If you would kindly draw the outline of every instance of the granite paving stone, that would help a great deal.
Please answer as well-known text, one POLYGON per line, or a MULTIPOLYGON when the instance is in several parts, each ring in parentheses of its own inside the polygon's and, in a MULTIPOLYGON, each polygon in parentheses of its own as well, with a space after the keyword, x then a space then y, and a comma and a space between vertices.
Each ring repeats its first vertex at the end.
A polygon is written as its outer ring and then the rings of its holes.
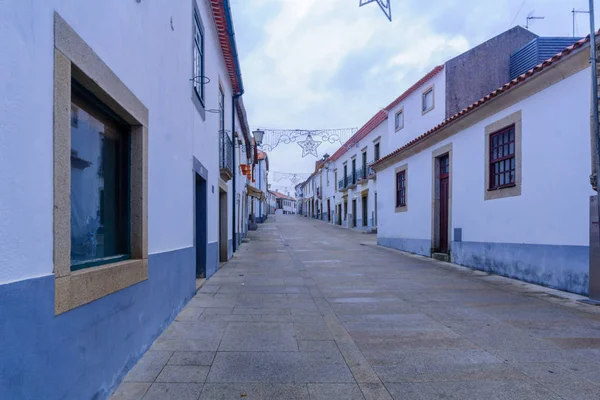
POLYGON ((513 400, 600 399, 600 309, 582 305, 556 291, 376 246, 376 235, 367 235, 297 216, 269 216, 228 261, 205 283, 114 390, 110 400, 192 400, 247 399, 281 400, 358 399, 364 400, 457 399, 513 400))

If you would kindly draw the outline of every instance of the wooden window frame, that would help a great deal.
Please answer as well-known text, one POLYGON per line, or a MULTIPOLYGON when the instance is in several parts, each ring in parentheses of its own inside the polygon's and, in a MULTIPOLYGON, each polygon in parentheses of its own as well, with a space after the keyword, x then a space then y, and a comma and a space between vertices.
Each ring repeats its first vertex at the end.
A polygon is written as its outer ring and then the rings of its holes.
POLYGON ((514 124, 493 133, 488 136, 489 158, 489 164, 488 169, 489 175, 489 185, 488 190, 500 190, 506 188, 515 186, 516 177, 515 173, 516 169, 515 128, 514 124), (509 182, 500 183, 496 184, 495 181, 496 176, 500 177, 502 174, 506 178, 507 173, 511 179, 509 182), (493 145, 494 139, 497 139, 497 141, 507 139, 504 143, 493 145), (502 156, 494 158, 494 150, 502 152, 502 156), (495 170, 495 166, 497 165, 504 170, 497 172, 495 170), (508 154, 504 154, 503 149, 508 148, 508 154), (506 164, 508 160, 510 165, 507 170, 506 164), (512 153, 510 150, 512 144, 512 153))
POLYGON ((395 169, 394 177, 395 199, 395 213, 408 211, 408 166, 409 165, 405 164, 395 169), (400 180, 403 184, 403 187, 399 187, 400 180))
POLYGON ((522 111, 519 110, 486 126, 484 138, 484 175, 485 175, 483 192, 485 201, 509 197, 520 196, 522 189, 522 111), (491 170, 491 155, 492 157, 491 146, 493 135, 500 133, 512 127, 514 128, 514 144, 515 174, 514 183, 496 188, 491 184, 492 175, 491 170))
POLYGON ((194 7, 193 13, 194 23, 193 34, 193 46, 194 44, 193 52, 194 56, 193 69, 194 69, 193 73, 195 78, 193 82, 194 91, 203 107, 205 104, 205 92, 203 78, 205 71, 205 45, 204 31, 200 16, 199 10, 194 7), (200 77, 197 76, 198 70, 198 66, 195 62, 199 62, 200 72, 200 77), (199 60, 196 59, 197 56, 199 60))

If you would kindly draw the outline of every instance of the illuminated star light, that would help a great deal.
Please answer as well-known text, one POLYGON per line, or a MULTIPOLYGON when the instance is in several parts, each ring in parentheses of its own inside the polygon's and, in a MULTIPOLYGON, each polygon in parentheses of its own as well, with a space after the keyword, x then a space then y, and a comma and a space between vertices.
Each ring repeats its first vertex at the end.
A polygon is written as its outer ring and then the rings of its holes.
POLYGON ((391 8, 390 0, 360 0, 359 6, 361 7, 370 3, 375 2, 378 4, 390 22, 392 21, 391 8))
POLYGON ((305 140, 297 143, 301 147, 303 151, 302 154, 303 159, 306 155, 311 154, 318 158, 317 147, 323 142, 313 140, 310 134, 309 134, 305 140))

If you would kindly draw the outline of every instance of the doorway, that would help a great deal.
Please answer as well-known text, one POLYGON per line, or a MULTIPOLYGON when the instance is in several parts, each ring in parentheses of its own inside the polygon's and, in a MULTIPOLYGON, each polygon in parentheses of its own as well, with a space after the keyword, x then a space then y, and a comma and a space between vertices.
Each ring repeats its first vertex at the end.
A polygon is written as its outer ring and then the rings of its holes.
POLYGON ((342 225, 342 206, 340 203, 337 207, 337 225, 342 225))
POLYGON ((449 254, 449 231, 450 193, 450 155, 447 151, 434 159, 434 180, 435 184, 434 189, 434 221, 433 252, 449 254))
POLYGON ((362 198, 362 226, 367 228, 368 224, 368 195, 364 195, 362 198))
POLYGON ((207 189, 206 181, 195 172, 195 222, 194 226, 196 254, 196 278, 206 278, 207 250, 207 189))
POLYGON ((377 227, 378 222, 377 221, 377 192, 375 192, 374 195, 374 211, 373 226, 376 227, 377 227))
POLYGON ((356 227, 357 225, 356 221, 357 219, 356 212, 357 214, 357 201, 358 200, 354 199, 352 201, 352 223, 351 227, 356 227))
POLYGON ((219 258, 222 263, 228 260, 228 226, 227 222, 228 218, 227 213, 227 193, 221 189, 219 191, 219 258))
POLYGON ((330 203, 330 199, 328 199, 327 202, 327 221, 330 222, 331 222, 331 216, 330 203))

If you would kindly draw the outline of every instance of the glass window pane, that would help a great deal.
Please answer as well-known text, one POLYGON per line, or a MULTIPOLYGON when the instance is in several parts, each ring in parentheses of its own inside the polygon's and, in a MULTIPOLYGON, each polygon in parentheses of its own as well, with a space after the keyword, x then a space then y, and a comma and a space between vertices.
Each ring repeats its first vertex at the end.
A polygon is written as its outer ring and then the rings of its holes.
POLYGON ((93 260, 128 254, 128 227, 126 192, 128 187, 127 174, 125 169, 128 145, 116 125, 90 107, 81 108, 78 104, 73 107, 77 109, 78 127, 71 127, 71 260, 73 266, 93 260))
POLYGON ((515 158, 511 158, 511 169, 513 169, 514 171, 515 167, 515 158))
POLYGON ((494 147, 496 147, 498 143, 498 138, 497 136, 493 136, 492 141, 493 148, 494 147))
POLYGON ((503 162, 499 162, 499 170, 500 172, 504 172, 504 164, 503 162))
POLYGON ((504 185, 504 174, 500 174, 499 177, 499 183, 500 187, 502 185, 504 185))
POLYGON ((510 132, 510 140, 513 141, 515 140, 515 134, 514 129, 511 129, 510 132))
POLYGON ((514 142, 511 142, 509 146, 509 153, 507 154, 511 155, 514 154, 514 142))

